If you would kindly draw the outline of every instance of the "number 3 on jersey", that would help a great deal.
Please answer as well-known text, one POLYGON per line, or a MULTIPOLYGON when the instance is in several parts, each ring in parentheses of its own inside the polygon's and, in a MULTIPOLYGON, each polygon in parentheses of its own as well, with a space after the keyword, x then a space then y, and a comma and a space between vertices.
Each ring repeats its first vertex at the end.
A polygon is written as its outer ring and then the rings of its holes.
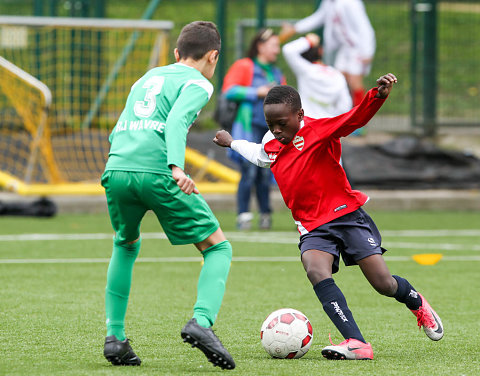
POLYGON ((164 82, 164 76, 154 76, 145 81, 142 87, 147 89, 145 96, 143 101, 136 101, 134 107, 134 112, 136 116, 140 117, 147 118, 151 116, 155 110, 156 106, 156 96, 161 92, 164 82))

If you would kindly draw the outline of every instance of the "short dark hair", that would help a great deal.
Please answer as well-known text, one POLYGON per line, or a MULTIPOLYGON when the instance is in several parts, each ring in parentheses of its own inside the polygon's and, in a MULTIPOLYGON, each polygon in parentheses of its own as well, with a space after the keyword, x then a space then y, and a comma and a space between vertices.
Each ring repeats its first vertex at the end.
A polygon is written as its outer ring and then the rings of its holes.
POLYGON ((183 27, 177 40, 177 48, 180 58, 184 59, 189 57, 195 60, 200 60, 208 51, 217 50, 220 52, 221 44, 221 40, 220 35, 215 24, 207 21, 195 21, 183 27))
POLYGON ((272 88, 268 93, 264 100, 264 105, 275 104, 285 104, 289 106, 292 112, 299 111, 302 107, 301 99, 299 94, 297 90, 291 86, 285 85, 277 85, 272 88))
POLYGON ((254 59, 257 57, 258 53, 258 45, 267 41, 273 36, 274 36, 278 35, 270 28, 261 28, 254 37, 251 42, 248 50, 247 55, 250 59, 254 59))
POLYGON ((318 46, 314 46, 309 49, 301 54, 302 57, 312 63, 322 59, 319 48, 318 46))

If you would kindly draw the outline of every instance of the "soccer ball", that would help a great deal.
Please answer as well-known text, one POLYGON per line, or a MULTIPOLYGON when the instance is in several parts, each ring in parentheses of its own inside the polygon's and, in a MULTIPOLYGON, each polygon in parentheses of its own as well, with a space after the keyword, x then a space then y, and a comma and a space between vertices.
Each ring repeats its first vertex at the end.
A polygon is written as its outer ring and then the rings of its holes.
POLYGON ((311 345, 313 337, 313 332, 311 324, 307 317, 300 311, 290 308, 284 308, 272 312, 266 319, 262 325, 260 336, 262 345, 268 354, 275 358, 299 358, 306 354, 311 345))

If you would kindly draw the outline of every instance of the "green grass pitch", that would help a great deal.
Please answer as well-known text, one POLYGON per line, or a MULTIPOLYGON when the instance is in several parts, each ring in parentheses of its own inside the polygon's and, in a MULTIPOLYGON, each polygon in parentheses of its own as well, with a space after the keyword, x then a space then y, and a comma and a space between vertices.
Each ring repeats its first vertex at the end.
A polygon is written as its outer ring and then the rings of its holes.
POLYGON ((275 233, 235 233, 233 213, 216 213, 234 248, 234 258, 223 304, 214 329, 235 359, 238 367, 233 371, 222 371, 208 363, 201 352, 184 344, 180 337, 180 330, 192 314, 197 278, 201 267, 199 255, 193 246, 172 247, 159 233, 161 229, 152 215, 147 215, 142 226, 144 241, 135 270, 126 328, 134 349, 143 361, 141 367, 115 368, 103 359, 104 323, 104 292, 106 272, 111 249, 111 230, 107 215, 63 215, 50 219, 0 217, 0 375, 199 375, 220 372, 243 375, 479 375, 480 371, 478 332, 480 328, 479 288, 480 244, 480 216, 473 212, 371 212, 383 235, 384 246, 389 249, 385 256, 392 273, 406 277, 426 297, 442 318, 446 335, 440 342, 432 342, 417 328, 414 316, 403 306, 392 299, 380 296, 369 286, 357 267, 341 268, 335 279, 343 291, 366 339, 372 343, 375 357, 373 361, 327 361, 321 355, 321 349, 328 344, 328 334, 337 343, 343 340, 323 311, 306 277, 298 257, 297 237, 290 215, 285 211, 274 215, 275 233), (292 307, 305 313, 313 324, 314 338, 310 351, 300 360, 272 360, 261 347, 259 336, 260 325, 270 312, 281 307, 292 307), (415 263, 410 256, 422 253, 442 253, 444 258, 435 266, 423 266, 415 263))

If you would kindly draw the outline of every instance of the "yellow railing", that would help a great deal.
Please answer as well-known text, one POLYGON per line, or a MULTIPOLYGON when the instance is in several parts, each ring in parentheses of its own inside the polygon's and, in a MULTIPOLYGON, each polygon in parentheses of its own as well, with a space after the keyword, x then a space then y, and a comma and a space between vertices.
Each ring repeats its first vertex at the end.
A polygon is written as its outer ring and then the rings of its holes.
MULTIPOLYGON (((41 196, 56 195, 95 195, 104 194, 103 187, 98 183, 89 182, 85 183, 29 184, 7 173, 0 171, 0 186, 9 191, 22 195, 37 195, 41 196)), ((221 180, 218 182, 199 182, 195 184, 202 194, 210 194, 214 193, 223 194, 232 194, 236 192, 240 177, 240 173, 223 165, 214 160, 210 159, 201 153, 191 148, 187 148, 186 153, 186 162, 198 168, 221 180)))

